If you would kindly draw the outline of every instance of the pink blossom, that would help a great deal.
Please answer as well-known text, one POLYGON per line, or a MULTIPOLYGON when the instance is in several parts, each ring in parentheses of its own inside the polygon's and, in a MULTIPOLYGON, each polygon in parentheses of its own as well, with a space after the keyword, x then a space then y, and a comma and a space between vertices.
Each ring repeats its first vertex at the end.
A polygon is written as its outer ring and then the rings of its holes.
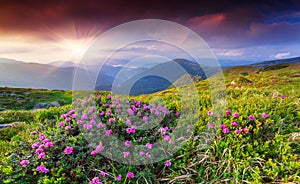
POLYGON ((38 142, 34 142, 36 143, 32 144, 31 148, 35 149, 36 148, 40 146, 40 143, 38 142))
POLYGON ((123 152, 123 154, 124 158, 128 157, 130 153, 131 152, 126 151, 128 152, 123 152))
POLYGON ((47 142, 46 144, 45 142, 45 147, 52 147, 53 145, 53 143, 51 142, 47 142))
POLYGON ((171 145, 173 145, 175 143, 171 140, 170 139, 168 143, 171 145))
POLYGON ((78 114, 72 114, 72 118, 74 119, 78 117, 78 114))
POLYGON ((144 151, 140 151, 139 154, 141 155, 145 155, 145 152, 144 151))
POLYGON ((50 139, 44 139, 43 142, 45 143, 50 142, 50 139))
POLYGON ((46 137, 44 134, 40 133, 39 137, 41 141, 47 138, 46 137))
POLYGON ((112 99, 112 97, 113 96, 109 95, 108 94, 107 99, 112 99))
POLYGON ((263 113, 260 115, 264 118, 267 118, 271 115, 264 113, 263 113))
POLYGON ((143 119, 144 122, 147 122, 149 118, 147 117, 149 116, 144 116, 143 119))
POLYGON ((130 141, 126 140, 125 142, 125 146, 128 147, 130 147, 131 143, 130 141))
POLYGON ((236 130, 235 131, 236 134, 240 134, 241 132, 242 131, 238 129, 236 130))
POLYGON ((207 113, 208 116, 212 116, 213 114, 213 112, 209 111, 207 113))
POLYGON ((95 150, 94 149, 91 153, 92 156, 95 156, 98 152, 95 150))
POLYGON ((141 116, 141 112, 139 110, 137 113, 137 116, 141 116))
POLYGON ((92 129, 93 126, 90 124, 85 124, 84 123, 83 128, 88 130, 92 129))
POLYGON ((73 147, 66 147, 64 151, 66 155, 67 154, 71 154, 73 151, 73 147))
POLYGON ((99 115, 102 116, 105 114, 104 110, 103 112, 102 110, 99 115))
POLYGON ((81 117, 81 120, 87 120, 87 114, 83 114, 81 117))
POLYGON ((128 178, 130 179, 134 178, 134 173, 130 172, 128 172, 127 175, 128 178))
POLYGON ((119 174, 116 179, 118 181, 120 181, 122 177, 122 176, 123 175, 119 174))
POLYGON ((140 143, 143 139, 143 137, 139 137, 139 141, 140 143))
POLYGON ((129 107, 127 111, 129 115, 134 115, 134 111, 130 108, 129 107))
POLYGON ((29 162, 29 160, 22 160, 20 163, 21 166, 27 165, 29 162))
POLYGON ((166 166, 168 167, 172 165, 171 161, 167 160, 165 163, 166 166))
POLYGON ((41 166, 36 167, 36 171, 39 171, 45 173, 49 172, 49 170, 43 165, 39 165, 41 166))
POLYGON ((33 131, 29 133, 32 135, 37 134, 35 133, 37 132, 33 131))
POLYGON ((101 176, 105 178, 107 174, 106 172, 102 171, 100 172, 101 176))
POLYGON ((115 121, 115 119, 114 118, 110 118, 109 121, 109 123, 114 123, 115 121))
POLYGON ((215 128, 214 127, 214 125, 210 123, 207 125, 209 129, 215 128))
POLYGON ((70 130, 71 128, 71 126, 67 126, 66 125, 65 130, 70 130))
POLYGON ((251 115, 247 118, 251 121, 254 121, 255 119, 256 118, 252 115, 251 115))
POLYGON ((145 153, 145 157, 148 158, 151 156, 149 153, 145 153))
POLYGON ((229 133, 230 132, 229 128, 224 128, 222 132, 225 134, 229 133))
POLYGON ((248 133, 248 129, 246 127, 242 129, 244 133, 248 133))
POLYGON ((152 144, 148 143, 146 145, 147 150, 148 149, 152 149, 152 144))
POLYGON ((88 183, 90 184, 101 184, 103 183, 99 181, 99 177, 95 177, 92 179, 93 180, 88 183))
POLYGON ((108 136, 110 136, 112 134, 112 130, 110 129, 108 130, 107 130, 105 135, 108 136))
POLYGON ((238 123, 233 121, 231 124, 233 126, 238 126, 238 123))
POLYGON ((25 143, 21 141, 20 142, 19 144, 22 145, 25 143))
POLYGON ((179 111, 178 113, 177 111, 175 114, 176 117, 179 117, 180 115, 179 111))
POLYGON ((170 136, 166 135, 165 136, 164 134, 163 139, 166 141, 170 140, 170 136))
POLYGON ((77 124, 82 124, 82 122, 83 121, 79 120, 78 119, 77 124))
POLYGON ((58 123, 59 128, 60 127, 64 126, 64 122, 59 122, 61 123, 58 123))
POLYGON ((95 124, 96 123, 95 119, 91 119, 90 122, 90 124, 95 124))
POLYGON ((101 129, 101 128, 105 127, 105 124, 101 123, 100 122, 97 126, 97 128, 101 129))
POLYGON ((108 116, 112 115, 111 114, 111 110, 108 110, 106 114, 108 116))
POLYGON ((46 154, 43 152, 39 154, 38 157, 39 158, 45 158, 46 154))
POLYGON ((96 151, 99 152, 104 150, 104 148, 101 144, 96 147, 96 151))
POLYGON ((155 113, 156 116, 159 116, 160 114, 159 110, 158 112, 157 110, 155 113))
POLYGON ((126 122, 124 122, 128 125, 131 125, 131 121, 130 120, 126 120, 126 122))
POLYGON ((73 114, 77 111, 73 109, 69 111, 69 114, 73 114))
POLYGON ((227 111, 226 109, 226 114, 227 116, 231 114, 231 110, 229 108, 227 111))
POLYGON ((236 118, 240 116, 238 113, 234 113, 233 116, 234 117, 236 118))
POLYGON ((65 120, 66 122, 70 122, 71 120, 68 116, 65 120))
POLYGON ((45 151, 41 148, 38 148, 35 152, 36 154, 40 154, 41 153, 45 151))
POLYGON ((220 127, 222 129, 226 128, 226 125, 225 124, 221 124, 220 127))

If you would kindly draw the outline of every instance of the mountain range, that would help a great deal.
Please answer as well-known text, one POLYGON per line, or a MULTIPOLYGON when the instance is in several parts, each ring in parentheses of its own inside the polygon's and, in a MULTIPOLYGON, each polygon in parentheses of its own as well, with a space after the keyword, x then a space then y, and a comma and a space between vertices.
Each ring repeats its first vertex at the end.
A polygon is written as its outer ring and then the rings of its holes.
MULTIPOLYGON (((184 59, 176 59, 161 63, 151 64, 140 67, 126 66, 131 61, 123 60, 113 59, 105 63, 99 71, 99 66, 95 65, 83 66, 85 65, 77 65, 72 62, 66 62, 58 61, 47 64, 29 63, 4 58, 0 58, 0 86, 4 86, 28 88, 64 89, 63 90, 73 89, 73 80, 76 72, 82 74, 84 74, 80 81, 84 83, 90 83, 95 84, 93 89, 100 90, 107 90, 116 93, 135 95, 150 93, 156 92, 178 84, 184 84, 177 81, 184 76, 185 80, 188 78, 202 80, 207 78, 221 71, 219 67, 207 66, 201 66, 197 63, 184 59), (91 82, 91 80, 95 80, 95 82, 91 82)), ((259 68, 263 68, 279 64, 290 64, 300 62, 300 57, 275 60, 261 62, 248 65, 249 66, 259 68)), ((223 69, 230 67, 227 60, 227 65, 220 68, 223 69)))

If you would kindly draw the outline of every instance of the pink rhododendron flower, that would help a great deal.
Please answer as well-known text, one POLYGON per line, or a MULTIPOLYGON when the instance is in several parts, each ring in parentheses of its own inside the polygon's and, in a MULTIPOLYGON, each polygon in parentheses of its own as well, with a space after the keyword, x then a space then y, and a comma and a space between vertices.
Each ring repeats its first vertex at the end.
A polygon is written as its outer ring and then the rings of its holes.
POLYGON ((21 141, 20 142, 19 144, 22 145, 25 143, 21 141))
POLYGON ((91 119, 90 122, 90 124, 95 124, 96 123, 95 119, 91 119))
POLYGON ((235 131, 236 134, 240 134, 241 132, 242 131, 238 129, 236 130, 235 131))
POLYGON ((93 126, 90 124, 85 124, 84 123, 83 128, 88 130, 92 129, 93 126))
POLYGON ((134 111, 130 108, 129 107, 127 111, 129 115, 134 115, 134 111))
POLYGON ((123 175, 119 174, 116 179, 118 181, 120 181, 122 177, 122 176, 123 175))
POLYGON ((69 114, 73 114, 77 111, 73 109, 69 111, 69 114))
POLYGON ((39 158, 45 158, 46 154, 43 152, 39 154, 38 157, 39 158))
POLYGON ((39 165, 41 166, 36 167, 36 171, 37 171, 41 172, 46 173, 50 171, 43 165, 39 165))
POLYGON ((111 114, 111 110, 108 110, 106 114, 108 116, 112 115, 111 114))
POLYGON ((32 135, 37 134, 35 133, 37 132, 33 131, 29 133, 32 135))
POLYGON ((97 125, 97 128, 101 128, 100 129, 106 126, 104 125, 106 124, 100 123, 97 125))
POLYGON ((226 125, 222 124, 220 126, 221 130, 222 129, 226 128, 226 125))
POLYGON ((61 123, 58 123, 59 128, 60 127, 64 126, 64 122, 59 122, 61 123))
POLYGON ((263 113, 260 115, 264 118, 267 118, 271 115, 264 113, 263 113))
POLYGON ((242 129, 244 133, 248 133, 248 129, 246 127, 242 129))
POLYGON ((238 123, 236 122, 232 122, 231 125, 234 126, 238 126, 238 123))
POLYGON ((126 122, 124 122, 128 125, 131 125, 131 121, 130 120, 126 120, 126 122))
POLYGON ((225 134, 229 133, 230 132, 229 128, 224 128, 222 132, 225 134))
POLYGON ((87 120, 87 114, 83 114, 81 117, 81 120, 87 120))
POLYGON ((165 136, 164 134, 163 139, 166 141, 170 140, 170 136, 166 135, 165 136))
POLYGON ((72 118, 75 119, 78 117, 78 114, 72 114, 72 118))
POLYGON ((144 122, 147 122, 149 118, 147 117, 149 116, 144 116, 143 119, 144 122))
POLYGON ((71 120, 69 117, 65 119, 66 122, 70 122, 71 120))
POLYGON ((109 123, 114 123, 115 121, 115 119, 114 118, 110 118, 109 121, 109 123))
POLYGON ((130 153, 131 152, 126 151, 128 152, 123 152, 123 154, 124 158, 128 157, 130 153))
POLYGON ((106 134, 104 135, 109 136, 112 134, 112 130, 110 129, 108 130, 106 130, 106 134))
POLYGON ((147 150, 148 149, 152 149, 152 144, 148 143, 146 145, 147 150))
POLYGON ((100 172, 101 176, 105 178, 107 174, 106 172, 102 171, 100 172))
POLYGON ((39 142, 35 142, 34 145, 33 143, 31 147, 34 149, 40 146, 40 143, 39 142))
POLYGON ((238 113, 234 113, 233 116, 234 117, 236 118, 240 116, 238 113))
POLYGON ((226 109, 226 114, 227 116, 231 114, 231 110, 229 108, 227 111, 226 109))
POLYGON ((145 157, 148 158, 151 156, 149 153, 145 153, 145 157))
POLYGON ((210 123, 207 125, 209 129, 215 128, 214 127, 214 125, 210 123))
POLYGON ((165 163, 166 166, 168 167, 172 165, 171 161, 167 160, 165 163))
POLYGON ((39 137, 41 141, 47 138, 46 137, 44 134, 40 133, 39 136, 39 137))
POLYGON ((91 153, 92 156, 95 156, 98 152, 95 150, 94 149, 91 153))
POLYGON ((101 116, 102 116, 106 113, 103 111, 102 111, 98 114, 101 116))
POLYGON ((45 147, 52 147, 53 145, 53 143, 51 142, 47 142, 46 144, 45 142, 45 147))
POLYGON ((66 147, 64 151, 66 155, 67 154, 71 154, 73 151, 73 147, 66 147))
POLYGON ((157 110, 155 113, 156 116, 159 116, 160 114, 159 110, 158 112, 157 110))
POLYGON ((208 116, 212 116, 213 114, 213 112, 209 111, 207 113, 208 116))
POLYGON ((70 130, 71 128, 71 126, 67 126, 66 125, 65 130, 70 130))
POLYGON ((128 172, 127 175, 128 178, 130 179, 134 178, 134 173, 130 172, 128 172))
POLYGON ((96 151, 99 152, 104 150, 104 148, 101 144, 96 147, 96 151))
POLYGON ((140 143, 143 139, 143 137, 139 137, 139 141, 140 143))
POLYGON ((144 151, 140 151, 139 154, 141 155, 145 155, 145 152, 144 151))
POLYGON ((102 184, 102 182, 100 182, 98 177, 95 177, 92 179, 93 180, 88 183, 90 184, 102 184))
POLYGON ((130 141, 126 140, 125 142, 125 146, 128 147, 130 147, 131 143, 130 141))
POLYGON ((42 141, 45 143, 50 142, 50 139, 47 139, 47 138, 42 141))
POLYGON ((175 114, 176 117, 179 117, 180 115, 179 111, 178 113, 177 111, 175 114))
POLYGON ((29 160, 22 160, 20 163, 21 167, 22 166, 29 164, 29 160))
POLYGON ((170 139, 168 143, 171 145, 173 145, 175 143, 171 140, 170 139))
POLYGON ((83 121, 79 120, 78 119, 77 124, 82 124, 82 122, 83 121))
POLYGON ((41 148, 37 148, 39 149, 36 149, 35 153, 38 154, 42 153, 43 152, 45 151, 41 148))
POLYGON ((252 115, 251 115, 247 118, 251 121, 254 121, 255 119, 256 118, 252 115))

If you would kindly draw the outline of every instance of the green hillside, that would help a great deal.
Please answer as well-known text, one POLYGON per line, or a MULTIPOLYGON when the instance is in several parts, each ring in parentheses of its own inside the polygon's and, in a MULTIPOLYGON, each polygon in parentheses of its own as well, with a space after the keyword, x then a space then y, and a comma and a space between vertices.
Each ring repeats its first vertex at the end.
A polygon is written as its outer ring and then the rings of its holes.
MULTIPOLYGON (((211 96, 208 79, 196 83, 198 107, 193 107, 194 101, 188 97, 186 102, 181 99, 192 94, 193 85, 186 85, 176 89, 172 88, 152 94, 136 96, 128 101, 120 96, 111 96, 106 92, 100 92, 93 96, 74 101, 73 106, 54 107, 44 110, 32 111, 8 111, 0 112, 0 116, 5 123, 12 116, 24 117, 25 124, 17 124, 15 128, 0 129, 0 148, 2 149, 0 167, 0 180, 4 183, 143 183, 292 183, 300 183, 300 76, 300 63, 283 66, 274 66, 265 69, 243 66, 228 68, 224 72, 226 91, 226 100, 223 112, 212 108, 211 96), (168 157, 157 162, 150 162, 164 154, 168 154, 167 150, 175 149, 180 139, 173 139, 172 135, 178 130, 183 134, 189 132, 189 139, 182 142, 182 146, 173 152, 168 157), (134 126, 136 122, 149 123, 150 129, 142 130, 134 126), (117 148, 112 135, 116 135, 122 144, 117 148), (157 141, 162 141, 163 149, 154 145, 157 141), (110 153, 115 159, 105 157, 103 153, 110 153), (132 164, 139 159, 143 160, 138 164, 132 164), (131 149, 136 145, 141 145, 141 148, 131 149), (193 112, 188 116, 184 116, 188 112, 193 112), (156 118, 162 118, 157 123, 156 118), (184 90, 184 94, 179 93, 184 90)), ((60 96, 65 96, 69 92, 65 92, 60 96)))

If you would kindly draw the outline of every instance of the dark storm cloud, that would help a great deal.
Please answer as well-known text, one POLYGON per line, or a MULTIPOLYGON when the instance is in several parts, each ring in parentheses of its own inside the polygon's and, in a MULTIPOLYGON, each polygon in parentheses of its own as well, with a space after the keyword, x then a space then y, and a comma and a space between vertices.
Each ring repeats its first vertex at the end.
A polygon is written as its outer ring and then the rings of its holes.
POLYGON ((263 0, 231 1, 227 0, 215 1, 159 1, 155 0, 149 1, 136 0, 128 1, 113 0, 105 1, 88 0, 42 1, 38 0, 24 1, 21 0, 17 1, 0 1, 0 35, 21 35, 31 41, 38 40, 53 42, 63 39, 67 39, 95 37, 110 28, 126 22, 138 19, 153 18, 163 19, 177 22, 186 26, 194 30, 208 42, 211 47, 218 48, 242 48, 260 45, 283 44, 291 44, 300 42, 299 32, 300 28, 300 1, 296 0, 276 1, 263 0))

